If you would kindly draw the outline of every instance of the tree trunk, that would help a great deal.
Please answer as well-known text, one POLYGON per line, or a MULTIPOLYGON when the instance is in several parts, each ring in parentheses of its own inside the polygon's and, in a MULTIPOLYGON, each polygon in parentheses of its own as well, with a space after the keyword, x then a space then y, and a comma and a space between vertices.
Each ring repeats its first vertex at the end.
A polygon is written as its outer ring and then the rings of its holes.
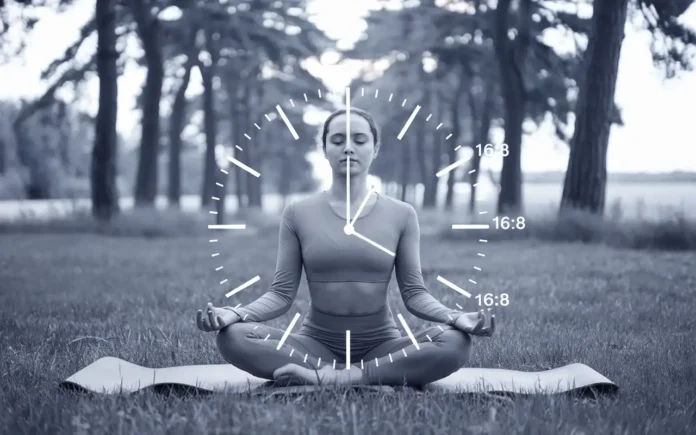
POLYGON ((206 149, 204 154, 203 167, 203 173, 201 191, 201 203, 202 207, 209 206, 213 200, 212 198, 216 185, 215 183, 219 181, 218 173, 219 169, 216 160, 217 132, 217 115, 215 105, 216 100, 215 95, 214 82, 217 75, 217 67, 219 56, 219 48, 213 37, 214 32, 209 30, 205 33, 206 48, 211 57, 210 65, 204 66, 199 63, 202 77, 204 91, 202 100, 204 115, 204 126, 206 141, 206 149))
POLYGON ((530 34, 529 28, 531 0, 521 0, 519 12, 520 16, 520 24, 516 39, 512 42, 508 36, 509 23, 508 17, 511 0, 500 0, 497 4, 495 34, 495 47, 501 79, 501 85, 505 106, 505 142, 508 146, 509 153, 504 159, 501 175, 501 189, 499 194, 497 211, 498 215, 521 212, 523 207, 521 162, 522 124, 524 120, 526 99, 523 74, 524 63, 528 50, 530 34))
MULTIPOLYGON (((244 125, 243 130, 251 137, 250 129, 252 125, 254 109, 260 106, 263 96, 263 90, 260 84, 256 79, 257 70, 253 70, 249 76, 247 85, 249 92, 246 92, 244 116, 244 125)), ((257 133, 252 140, 247 140, 248 155, 248 161, 247 165, 253 169, 260 172, 263 164, 262 143, 257 133)), ((249 206, 261 209, 263 205, 262 200, 262 191, 261 178, 247 172, 247 184, 248 190, 249 206)))
POLYGON ((428 156, 431 162, 430 166, 431 170, 426 173, 425 178, 423 201, 423 208, 432 208, 436 207, 437 197, 438 177, 435 176, 435 173, 438 169, 440 158, 440 146, 438 138, 438 133, 435 131, 426 131, 426 139, 429 144, 429 149, 432 153, 428 156))
POLYGON ((229 172, 224 170, 215 171, 216 182, 222 183, 222 187, 218 186, 217 195, 218 200, 215 200, 216 213, 216 224, 221 225, 225 224, 226 218, 226 212, 227 186, 229 178, 229 172))
MULTIPOLYGON (((233 107, 233 139, 235 143, 235 146, 239 144, 243 136, 241 132, 243 127, 241 102, 246 90, 242 87, 238 87, 235 94, 236 98, 232 103, 233 107)), ((235 181, 238 209, 240 211, 246 207, 246 178, 244 175, 243 170, 235 166, 233 168, 235 172, 235 181)), ((235 148, 235 158, 243 162, 246 162, 246 146, 240 150, 235 148)))
MULTIPOLYGON (((256 170, 254 159, 254 146, 243 134, 247 132, 249 125, 249 113, 252 109, 251 101, 252 97, 251 80, 247 79, 245 82, 246 91, 241 102, 241 110, 239 115, 240 125, 240 141, 244 142, 243 146, 245 151, 245 159, 244 163, 248 166, 256 170)), ((242 174, 245 180, 247 204, 248 208, 256 206, 254 199, 255 177, 250 173, 245 170, 242 174)))
POLYGON ((400 200, 405 202, 407 199, 407 188, 411 180, 411 145, 412 139, 408 138, 403 142, 401 152, 402 159, 401 172, 401 191, 400 200))
POLYGON ((99 220, 108 221, 119 211, 118 194, 116 182, 117 136, 116 128, 117 116, 117 95, 118 91, 116 62, 118 57, 116 49, 116 13, 112 0, 97 0, 96 7, 96 15, 98 39, 97 44, 97 70, 99 78, 99 106, 95 126, 95 139, 91 164, 91 183, 92 215, 99 220))
MULTIPOLYGON (((239 84, 229 76, 224 79, 228 103, 229 125, 230 129, 229 136, 231 142, 231 153, 236 159, 240 159, 240 151, 235 147, 238 143, 238 137, 239 127, 237 103, 238 105, 239 84)), ((240 210, 243 208, 242 195, 242 178, 241 174, 236 166, 230 164, 229 171, 233 171, 233 177, 227 177, 228 182, 225 186, 226 193, 231 191, 227 185, 233 178, 235 183, 235 192, 237 199, 237 209, 240 210)))
POLYGON ((278 179, 278 191, 282 198, 282 208, 284 209, 287 202, 287 197, 290 192, 291 178, 291 173, 290 154, 291 150, 290 147, 284 147, 277 153, 280 160, 278 164, 280 168, 280 173, 278 179))
POLYGON ((494 86, 492 81, 487 79, 484 89, 483 102, 481 110, 477 110, 475 97, 471 91, 469 93, 469 102, 473 116, 475 133, 474 137, 472 162, 470 167, 471 173, 469 174, 470 190, 468 213, 472 216, 476 211, 477 187, 481 166, 482 156, 476 146, 480 144, 482 148, 488 143, 492 114, 494 94, 494 86))
MULTIPOLYGON (((426 159, 428 152, 428 145, 426 142, 426 128, 425 122, 420 122, 416 121, 415 129, 416 127, 416 144, 415 155, 420 177, 415 182, 417 186, 421 182, 425 190, 429 179, 428 176, 428 171, 426 159)), ((423 201, 424 199, 416 198, 414 192, 414 202, 423 201)))
MULTIPOLYGON (((464 76, 461 75, 451 106, 450 111, 452 118, 451 122, 453 127, 452 132, 453 141, 445 144, 447 147, 447 152, 449 164, 455 163, 457 154, 452 143, 458 142, 461 136, 460 117, 461 119, 460 108, 461 98, 465 89, 465 83, 464 76)), ((445 209, 449 211, 453 209, 454 187, 456 180, 454 170, 448 172, 446 196, 445 201, 445 209)))
POLYGON ((142 101, 142 125, 139 158, 134 195, 136 206, 154 206, 158 190, 158 157, 160 149, 160 104, 164 75, 164 71, 160 40, 158 19, 150 15, 149 3, 144 0, 131 0, 133 15, 137 25, 137 31, 143 46, 147 69, 142 101))
MULTIPOLYGON (((431 161, 429 170, 424 175, 424 185, 423 208, 436 208, 437 198, 438 178, 435 174, 439 168, 440 160, 440 144, 438 138, 438 132, 433 125, 432 129, 427 126, 425 133, 425 138, 429 146, 424 148, 430 151, 430 155, 424 155, 424 161, 428 156, 431 161)), ((436 93, 431 84, 428 89, 430 100, 430 105, 433 109, 433 121, 436 126, 441 113, 436 93)))
POLYGON ((6 141, 1 138, 0 139, 0 175, 3 175, 6 171, 8 165, 7 164, 7 158, 6 156, 9 152, 9 145, 6 141))
POLYGON ((190 52, 185 68, 184 74, 174 100, 169 126, 169 140, 168 193, 168 199, 169 205, 177 208, 180 206, 181 186, 181 156, 182 142, 181 135, 185 126, 184 124, 186 117, 186 92, 189 86, 191 71, 195 63, 195 59, 190 52))
POLYGON ((561 201, 561 210, 569 208, 587 210, 595 214, 602 215, 604 211, 607 173, 606 160, 611 123, 610 115, 612 111, 621 49, 623 42, 628 0, 618 0, 611 2, 595 2, 592 20, 592 31, 588 44, 584 74, 580 81, 580 92, 577 106, 575 127, 561 201))
POLYGON ((213 82, 214 74, 211 67, 201 68, 203 86, 204 90, 202 99, 204 115, 204 126, 206 142, 206 147, 203 160, 203 173, 201 191, 201 206, 205 207, 211 204, 216 185, 215 183, 219 181, 215 150, 217 143, 217 124, 215 106, 215 97, 213 87, 213 82))

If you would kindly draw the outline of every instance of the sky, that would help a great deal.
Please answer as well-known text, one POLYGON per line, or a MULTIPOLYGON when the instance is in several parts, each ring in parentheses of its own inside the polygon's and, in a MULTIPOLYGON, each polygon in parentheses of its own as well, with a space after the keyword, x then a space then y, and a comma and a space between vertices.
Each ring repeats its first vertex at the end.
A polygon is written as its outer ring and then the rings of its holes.
MULTIPOLYGON (((696 95, 696 71, 684 73, 677 78, 664 81, 652 63, 649 47, 650 35, 628 23, 621 55, 615 99, 623 111, 625 126, 612 128, 607 159, 608 171, 613 172, 660 172, 680 170, 696 171, 695 141, 696 125, 693 120, 694 102, 696 95), (661 149, 658 154, 653 149, 657 146, 661 149)), ((77 0, 74 7, 63 14, 47 16, 35 27, 25 54, 0 68, 0 98, 38 97, 48 85, 40 80, 40 72, 69 45, 78 38, 80 26, 93 14, 94 0, 77 0)), ((356 0, 341 2, 333 0, 313 0, 309 10, 316 14, 317 25, 333 37, 341 38, 341 45, 349 45, 359 37, 366 27, 361 19, 374 4, 374 0, 356 0)), ((568 152, 565 147, 557 143, 550 125, 542 125, 537 132, 524 138, 522 165, 525 172, 566 169, 568 152)), ((138 114, 134 107, 135 97, 140 91, 145 74, 144 69, 129 65, 125 73, 119 80, 119 97, 118 130, 128 138, 137 133, 138 114)), ((354 67, 323 64, 316 63, 311 70, 323 78, 329 87, 337 91, 346 87, 355 71, 354 67)), ((79 102, 80 106, 96 114, 98 90, 98 82, 94 78, 86 86, 84 96, 79 102)), ((691 28, 696 28, 696 3, 681 17, 691 28)), ((78 53, 78 58, 88 57, 96 49, 96 37, 78 53)), ((194 73, 190 96, 201 91, 200 76, 194 73)), ((314 154, 310 160, 321 166, 321 158, 314 154)), ((132 42, 127 50, 136 52, 140 49, 132 42)), ((501 140, 499 131, 494 137, 494 141, 501 140)))

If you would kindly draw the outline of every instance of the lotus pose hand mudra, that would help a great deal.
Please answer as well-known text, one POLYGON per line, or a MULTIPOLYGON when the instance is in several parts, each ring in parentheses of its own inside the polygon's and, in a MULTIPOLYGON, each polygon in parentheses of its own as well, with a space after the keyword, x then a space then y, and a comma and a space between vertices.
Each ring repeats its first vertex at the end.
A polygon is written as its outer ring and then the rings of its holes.
POLYGON ((205 331, 217 331, 217 346, 226 361, 257 377, 292 383, 323 383, 405 385, 422 386, 450 375, 467 362, 471 349, 471 335, 491 336, 496 328, 494 316, 488 317, 484 311, 464 313, 445 307, 425 289, 420 262, 420 233, 416 212, 410 204, 371 191, 367 185, 368 170, 381 145, 379 132, 371 115, 359 109, 351 109, 348 120, 344 109, 331 114, 322 127, 320 139, 324 155, 332 167, 333 181, 330 189, 290 204, 284 208, 279 234, 279 246, 275 275, 268 291, 249 305, 237 308, 209 306, 197 314, 198 327, 205 331), (437 325, 414 335, 419 348, 399 330, 387 302, 387 290, 394 270, 404 303, 410 313, 437 325), (289 310, 298 290, 303 267, 306 275, 311 301, 311 306, 299 329, 287 336, 281 347, 277 349, 285 331, 267 326, 263 322, 281 316, 289 310))

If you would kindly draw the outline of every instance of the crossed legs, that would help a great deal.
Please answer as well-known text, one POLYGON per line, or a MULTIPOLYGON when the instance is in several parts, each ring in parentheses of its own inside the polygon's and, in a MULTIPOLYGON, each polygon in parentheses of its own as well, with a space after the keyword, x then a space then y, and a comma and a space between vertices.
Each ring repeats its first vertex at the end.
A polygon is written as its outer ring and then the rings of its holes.
POLYGON ((448 326, 436 326, 415 334, 418 349, 407 336, 385 341, 351 362, 350 370, 345 370, 346 364, 319 341, 305 335, 290 334, 281 348, 277 349, 284 331, 257 323, 236 323, 222 329, 217 336, 217 346, 226 361, 256 377, 303 383, 342 383, 380 385, 404 385, 421 386, 446 377, 460 368, 468 361, 471 350, 471 339, 468 334, 448 326))
POLYGON ((469 360, 471 349, 471 339, 469 334, 448 326, 437 326, 429 328, 414 335, 419 348, 415 346, 409 337, 405 337, 389 340, 375 347, 364 355, 363 383, 372 385, 377 384, 397 386, 401 385, 420 386, 433 382, 448 376, 458 370, 469 360))
POLYGON ((224 359, 229 363, 257 377, 272 380, 274 372, 279 368, 289 364, 296 364, 306 369, 313 370, 319 366, 333 363, 337 358, 329 349, 319 342, 309 337, 296 334, 289 334, 282 347, 276 349, 285 331, 258 323, 246 323, 238 322, 221 329, 217 335, 217 346, 224 359))

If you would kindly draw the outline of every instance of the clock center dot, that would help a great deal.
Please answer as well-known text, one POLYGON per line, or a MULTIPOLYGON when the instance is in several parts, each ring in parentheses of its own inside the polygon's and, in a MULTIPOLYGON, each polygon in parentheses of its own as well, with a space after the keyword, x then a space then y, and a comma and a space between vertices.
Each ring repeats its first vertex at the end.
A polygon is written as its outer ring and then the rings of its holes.
POLYGON ((350 224, 348 224, 344 226, 344 233, 347 235, 352 235, 354 232, 354 226, 350 224))

